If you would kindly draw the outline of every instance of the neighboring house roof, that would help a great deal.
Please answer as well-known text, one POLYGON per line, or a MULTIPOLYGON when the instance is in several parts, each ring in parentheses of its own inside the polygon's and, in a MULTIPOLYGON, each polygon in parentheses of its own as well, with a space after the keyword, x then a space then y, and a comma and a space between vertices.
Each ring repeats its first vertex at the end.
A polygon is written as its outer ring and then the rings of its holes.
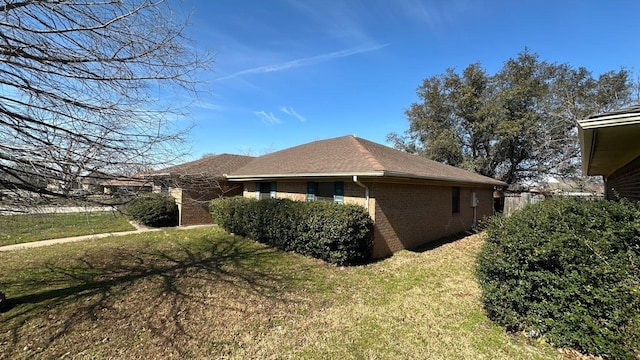
POLYGON ((507 186, 504 182, 404 152, 354 136, 345 136, 336 138, 316 141, 279 151, 259 157, 237 170, 227 174, 228 180, 254 180, 280 178, 301 178, 359 176, 366 177, 415 179, 499 186, 507 186))
POLYGON ((584 175, 601 175, 607 177, 640 155, 640 119, 640 105, 596 115, 578 121, 578 127, 582 158, 582 169, 584 175))
POLYGON ((255 158, 251 156, 247 156, 231 154, 221 154, 208 156, 201 159, 166 168, 161 170, 156 171, 150 175, 159 177, 166 176, 172 177, 189 176, 199 176, 217 179, 223 179, 225 174, 235 170, 245 165, 255 158))
POLYGON ((602 180, 598 178, 588 177, 584 178, 580 177, 558 177, 548 176, 544 179, 536 182, 526 183, 510 184, 507 191, 516 193, 521 192, 547 193, 564 195, 581 193, 590 194, 603 194, 603 185, 602 180))
POLYGON ((98 171, 93 171, 90 173, 79 177, 80 181, 81 184, 90 185, 100 184, 105 181, 112 179, 117 178, 117 177, 104 172, 98 171))
POLYGON ((126 179, 112 179, 104 181, 99 184, 103 186, 114 187, 149 187, 153 185, 151 182, 142 180, 126 179))

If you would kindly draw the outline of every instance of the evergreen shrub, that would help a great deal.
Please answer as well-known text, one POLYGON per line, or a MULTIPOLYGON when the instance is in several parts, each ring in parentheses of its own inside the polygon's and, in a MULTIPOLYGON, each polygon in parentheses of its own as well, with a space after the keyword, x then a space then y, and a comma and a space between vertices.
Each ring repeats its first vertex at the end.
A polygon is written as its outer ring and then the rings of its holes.
POLYGON ((212 215, 218 225, 228 231, 287 251, 291 251, 321 259, 328 262, 339 264, 355 264, 364 262, 369 259, 372 242, 372 220, 364 208, 354 205, 346 205, 323 202, 297 202, 286 199, 271 199, 257 200, 237 197, 212 200, 210 208, 212 215))
POLYGON ((128 217, 147 226, 156 227, 178 226, 178 208, 174 198, 168 195, 155 193, 153 194, 147 194, 133 199, 125 205, 125 212, 128 217))
POLYGON ((599 355, 605 358, 622 358, 635 359, 640 356, 640 212, 637 204, 626 201, 590 201, 563 198, 548 200, 529 206, 507 218, 497 217, 492 219, 487 231, 487 238, 478 258, 478 277, 483 293, 483 304, 490 318, 512 331, 523 331, 531 337, 541 337, 558 347, 572 348, 587 354, 599 355))

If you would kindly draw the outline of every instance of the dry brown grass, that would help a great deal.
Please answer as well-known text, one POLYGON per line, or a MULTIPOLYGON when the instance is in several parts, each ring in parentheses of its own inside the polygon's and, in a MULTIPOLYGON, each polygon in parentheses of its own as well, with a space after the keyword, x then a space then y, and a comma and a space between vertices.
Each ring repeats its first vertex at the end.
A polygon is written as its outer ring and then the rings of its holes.
POLYGON ((12 307, 0 315, 0 359, 64 358, 82 359, 105 358, 285 359, 289 358, 396 359, 561 358, 560 353, 542 344, 530 344, 524 339, 507 335, 487 319, 481 307, 479 289, 473 278, 474 257, 482 243, 481 237, 472 236, 419 252, 402 251, 389 259, 366 266, 343 268, 293 254, 286 254, 243 239, 236 239, 215 229, 196 229, 185 231, 169 231, 55 246, 0 254, 0 287, 12 300, 12 307))

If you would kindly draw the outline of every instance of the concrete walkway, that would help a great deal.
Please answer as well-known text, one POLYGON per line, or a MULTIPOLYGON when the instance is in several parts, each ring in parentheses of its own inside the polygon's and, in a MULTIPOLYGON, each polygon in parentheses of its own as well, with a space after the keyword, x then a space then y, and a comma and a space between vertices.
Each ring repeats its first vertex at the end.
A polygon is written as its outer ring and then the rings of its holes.
POLYGON ((109 233, 96 234, 71 237, 46 240, 31 242, 0 246, 0 252, 5 251, 10 251, 31 248, 46 246, 57 244, 104 238, 114 236, 121 236, 140 233, 162 231, 162 230, 173 229, 183 230, 197 228, 218 226, 214 224, 196 225, 165 228, 151 228, 132 222, 130 223, 137 229, 135 230, 109 233))

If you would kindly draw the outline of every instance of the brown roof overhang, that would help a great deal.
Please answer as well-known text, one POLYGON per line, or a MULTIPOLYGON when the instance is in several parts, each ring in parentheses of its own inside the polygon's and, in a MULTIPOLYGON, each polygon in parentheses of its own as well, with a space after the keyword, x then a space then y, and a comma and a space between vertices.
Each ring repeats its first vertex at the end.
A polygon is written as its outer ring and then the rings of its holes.
POLYGON ((600 175, 607 177, 640 155, 640 111, 640 107, 635 107, 625 111, 619 111, 605 114, 578 121, 578 129, 582 158, 582 169, 583 175, 595 176, 600 175))
POLYGON ((471 185, 498 186, 507 186, 507 183, 497 180, 489 181, 485 181, 470 179, 462 179, 458 178, 430 176, 430 177, 404 173, 387 171, 377 171, 375 172, 346 172, 324 173, 302 173, 280 174, 244 175, 225 175, 229 181, 262 181, 286 179, 301 179, 341 178, 357 176, 364 180, 382 181, 395 179, 405 182, 435 182, 443 184, 460 185, 466 184, 471 185))

